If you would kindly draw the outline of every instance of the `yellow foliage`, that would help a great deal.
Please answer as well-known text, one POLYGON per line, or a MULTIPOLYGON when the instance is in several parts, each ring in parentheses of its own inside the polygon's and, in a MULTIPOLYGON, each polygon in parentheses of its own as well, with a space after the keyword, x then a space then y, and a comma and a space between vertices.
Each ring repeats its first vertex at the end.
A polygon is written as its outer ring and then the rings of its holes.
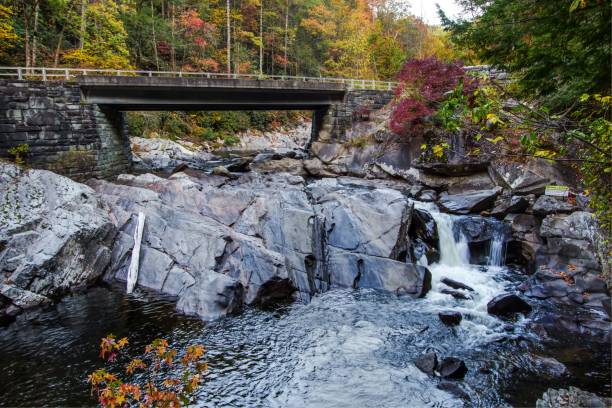
POLYGON ((4 5, 0 5, 0 53, 4 53, 8 50, 12 48, 18 39, 13 26, 13 13, 12 9, 4 5))

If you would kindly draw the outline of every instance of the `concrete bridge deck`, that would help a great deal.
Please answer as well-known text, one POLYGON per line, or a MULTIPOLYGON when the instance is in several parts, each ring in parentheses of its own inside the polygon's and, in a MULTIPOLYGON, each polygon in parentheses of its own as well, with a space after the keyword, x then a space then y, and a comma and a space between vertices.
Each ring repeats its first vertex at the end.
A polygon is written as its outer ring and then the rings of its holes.
POLYGON ((318 82, 293 80, 226 79, 151 77, 133 77, 129 76, 111 77, 101 77, 81 76, 76 81, 81 89, 83 102, 113 107, 122 111, 163 110, 309 110, 322 109, 333 104, 342 102, 348 89, 345 84, 340 83, 318 82))

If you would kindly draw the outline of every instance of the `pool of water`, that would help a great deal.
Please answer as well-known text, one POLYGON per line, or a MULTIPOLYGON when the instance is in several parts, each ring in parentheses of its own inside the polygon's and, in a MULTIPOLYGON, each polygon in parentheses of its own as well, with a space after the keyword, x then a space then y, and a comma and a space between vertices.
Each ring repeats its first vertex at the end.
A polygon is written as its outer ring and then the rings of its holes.
POLYGON ((164 337, 177 347, 198 343, 206 346, 209 368, 196 405, 204 407, 448 407, 463 406, 464 401, 436 388, 438 380, 424 375, 413 364, 415 357, 428 350, 434 350, 441 356, 454 356, 464 359, 469 369, 466 378, 458 383, 471 398, 468 407, 532 406, 546 388, 573 385, 609 396, 610 354, 607 345, 597 347, 575 338, 544 344, 518 324, 511 332, 501 323, 464 312, 465 323, 456 328, 447 328, 437 319, 436 310, 443 306, 440 299, 413 299, 363 290, 335 290, 316 297, 308 304, 290 304, 270 310, 248 309, 241 315, 228 317, 206 325, 199 320, 176 314, 173 300, 141 292, 126 296, 121 287, 95 287, 84 293, 73 295, 41 313, 20 316, 16 322, 0 330, 0 406, 72 406, 95 405, 86 382, 86 375, 102 365, 97 353, 100 338, 110 333, 130 338, 128 353, 135 355, 153 338, 164 337), (552 356, 565 363, 570 372, 569 377, 551 378, 539 371, 532 362, 531 355, 552 356))

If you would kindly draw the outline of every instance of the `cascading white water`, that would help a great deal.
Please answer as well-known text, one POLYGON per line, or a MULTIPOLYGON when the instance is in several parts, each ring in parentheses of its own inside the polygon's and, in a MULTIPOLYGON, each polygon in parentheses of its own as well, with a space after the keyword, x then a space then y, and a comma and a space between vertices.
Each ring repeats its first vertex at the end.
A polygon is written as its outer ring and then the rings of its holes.
MULTIPOLYGON (((438 234, 440 257, 438 262, 430 264, 428 268, 432 274, 432 288, 426 297, 425 306, 433 312, 437 312, 450 309, 461 312, 464 316, 460 328, 465 330, 466 342, 475 345, 487 341, 499 334, 500 321, 487 313, 487 303, 494 297, 504 291, 504 282, 498 275, 502 269, 494 267, 484 267, 469 264, 470 252, 466 237, 459 231, 455 233, 453 226, 457 216, 441 213, 436 206, 430 203, 415 202, 415 207, 427 211, 435 220, 438 234), (442 282, 445 277, 462 283, 474 289, 473 291, 451 288, 442 282), (469 299, 458 300, 448 293, 441 293, 445 290, 454 290, 469 297, 469 299)), ((503 249, 503 240, 500 233, 499 244, 496 254, 490 258, 501 264, 503 249)))
POLYGON ((457 239, 453 230, 453 220, 451 216, 447 214, 437 213, 432 214, 436 222, 438 235, 439 236, 440 264, 448 266, 465 267, 469 266, 469 250, 467 241, 463 235, 460 232, 457 239))
POLYGON ((495 266, 499 267, 503 265, 504 249, 504 240, 502 234, 496 234, 493 238, 490 245, 489 258, 489 266, 495 266))

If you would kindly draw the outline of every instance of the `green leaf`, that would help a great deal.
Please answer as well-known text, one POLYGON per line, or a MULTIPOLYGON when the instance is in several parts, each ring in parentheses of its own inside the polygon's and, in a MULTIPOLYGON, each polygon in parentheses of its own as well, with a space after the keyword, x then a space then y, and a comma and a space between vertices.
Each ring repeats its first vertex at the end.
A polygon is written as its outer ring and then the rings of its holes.
POLYGON ((579 6, 581 2, 581 0, 574 0, 570 6, 569 11, 571 13, 575 11, 579 6))

